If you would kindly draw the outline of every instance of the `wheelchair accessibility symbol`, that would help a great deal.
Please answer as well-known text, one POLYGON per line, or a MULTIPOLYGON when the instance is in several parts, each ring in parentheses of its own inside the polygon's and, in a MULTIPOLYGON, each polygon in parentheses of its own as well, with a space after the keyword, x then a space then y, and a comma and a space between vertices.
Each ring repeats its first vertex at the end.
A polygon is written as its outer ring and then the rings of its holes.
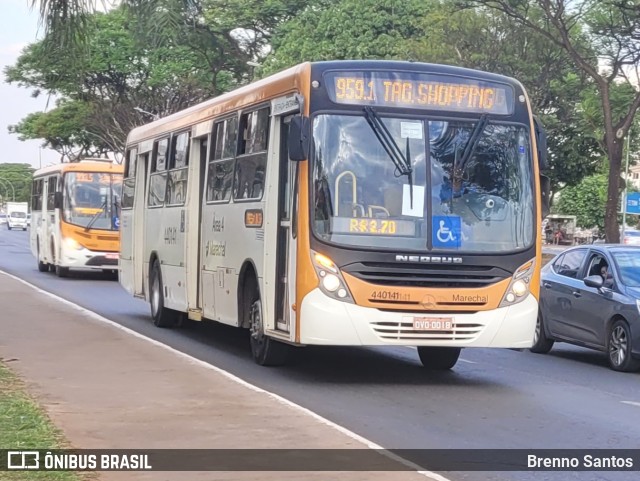
POLYGON ((461 221, 460 217, 454 216, 434 216, 432 220, 432 229, 433 247, 451 248, 459 248, 461 245, 461 240, 462 236, 461 231, 461 221))

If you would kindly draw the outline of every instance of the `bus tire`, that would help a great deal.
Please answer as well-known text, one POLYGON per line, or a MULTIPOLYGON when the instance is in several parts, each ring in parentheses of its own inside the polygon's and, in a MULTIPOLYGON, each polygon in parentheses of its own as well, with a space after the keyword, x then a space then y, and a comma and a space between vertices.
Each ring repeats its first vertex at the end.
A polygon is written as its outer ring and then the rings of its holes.
POLYGON ((155 326, 162 328, 171 328, 176 326, 177 313, 165 307, 164 290, 160 265, 159 261, 156 258, 153 262, 150 275, 150 301, 151 315, 155 326))
POLYGON ((38 271, 41 272, 48 272, 49 270, 49 265, 41 261, 40 256, 39 245, 39 241, 38 239, 37 256, 37 263, 38 271))
POLYGON ((462 348, 446 347, 434 347, 420 346, 417 349, 420 360, 425 368, 437 370, 447 370, 453 368, 457 362, 462 348))
POLYGON ((540 311, 538 314, 534 336, 534 341, 530 351, 534 353, 546 354, 551 350, 554 344, 554 340, 548 338, 545 330, 543 318, 540 311))
POLYGON ((291 347, 275 340, 264 333, 264 329, 262 305, 258 288, 254 279, 249 282, 248 288, 245 292, 245 314, 248 318, 250 334, 250 343, 252 355, 255 362, 262 366, 278 366, 283 365, 286 361, 291 347))

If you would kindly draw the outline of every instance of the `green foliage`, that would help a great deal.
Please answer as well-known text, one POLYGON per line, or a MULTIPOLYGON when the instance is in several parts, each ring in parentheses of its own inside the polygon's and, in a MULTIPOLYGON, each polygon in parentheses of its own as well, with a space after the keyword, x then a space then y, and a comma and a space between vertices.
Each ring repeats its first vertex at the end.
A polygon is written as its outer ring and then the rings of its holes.
POLYGON ((34 113, 9 129, 23 139, 42 138, 46 144, 67 156, 90 155, 108 151, 121 152, 125 144, 126 136, 131 129, 151 120, 137 109, 161 116, 170 114, 216 94, 219 88, 230 88, 232 76, 226 75, 224 71, 230 64, 224 53, 216 51, 213 42, 207 50, 207 41, 199 37, 172 39, 152 49, 152 38, 133 38, 130 32, 137 31, 138 19, 132 16, 127 8, 121 7, 106 14, 98 13, 90 15, 86 29, 88 37, 84 50, 75 52, 78 56, 71 63, 64 50, 47 39, 28 46, 16 63, 5 70, 6 81, 34 89, 36 96, 46 91, 62 97, 56 108, 46 113, 34 113))
POLYGON ((18 163, 0 163, 0 196, 3 202, 9 201, 13 201, 13 196, 15 191, 15 202, 25 202, 30 201, 31 182, 32 176, 34 170, 30 164, 18 163))
POLYGON ((434 3, 417 0, 398 1, 394 0, 342 0, 334 2, 320 2, 316 5, 308 8, 291 20, 282 24, 277 30, 272 42, 273 54, 268 57, 265 63, 264 74, 272 73, 303 61, 310 61, 344 59, 407 59, 406 53, 413 39, 426 34, 422 20, 433 7, 434 3))
POLYGON ((586 177, 576 185, 565 188, 560 194, 560 198, 554 208, 554 213, 577 216, 577 225, 584 228, 591 228, 596 227, 601 230, 604 229, 605 219, 605 207, 607 199, 608 173, 598 173, 593 175, 586 177))

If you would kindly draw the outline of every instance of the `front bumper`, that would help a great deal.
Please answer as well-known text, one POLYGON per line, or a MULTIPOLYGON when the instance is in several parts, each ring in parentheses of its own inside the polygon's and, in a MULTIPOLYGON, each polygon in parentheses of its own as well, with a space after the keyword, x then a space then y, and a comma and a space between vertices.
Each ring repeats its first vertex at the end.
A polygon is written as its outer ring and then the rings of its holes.
POLYGON ((85 248, 77 249, 73 249, 66 247, 61 247, 60 265, 64 267, 73 268, 98 269, 118 269, 119 260, 118 262, 119 254, 116 252, 112 252, 92 251, 85 248))
POLYGON ((363 307, 331 299, 316 288, 303 299, 299 317, 300 327, 300 344, 316 345, 375 346, 390 345, 468 347, 527 348, 532 346, 538 310, 538 301, 531 293, 520 303, 507 307, 473 313, 431 314, 427 310, 422 313, 410 313, 398 311, 383 311, 375 308, 363 307), (437 333, 413 330, 413 317, 453 317, 454 328, 449 331, 437 333))

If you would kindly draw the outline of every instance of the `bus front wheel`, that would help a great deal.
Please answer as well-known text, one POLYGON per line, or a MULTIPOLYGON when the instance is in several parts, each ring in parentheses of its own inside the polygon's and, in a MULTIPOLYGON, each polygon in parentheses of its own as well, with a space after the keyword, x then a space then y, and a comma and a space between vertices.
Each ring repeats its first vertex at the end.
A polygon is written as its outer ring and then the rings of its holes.
POLYGON ((262 305, 257 286, 253 285, 250 290, 251 294, 247 298, 248 300, 246 305, 245 312, 248 317, 250 332, 250 340, 252 355, 255 362, 260 365, 265 366, 276 366, 283 365, 286 361, 290 350, 290 346, 279 342, 270 337, 265 334, 264 329, 263 314, 262 305))
POLYGON ((446 370, 453 368, 457 362, 461 352, 461 348, 445 347, 430 347, 422 346, 417 348, 419 357, 424 367, 429 369, 446 370))
POLYGON ((153 263, 150 275, 150 300, 151 314, 155 326, 163 328, 170 328, 176 325, 177 316, 176 312, 165 307, 164 290, 159 260, 155 259, 153 263))

